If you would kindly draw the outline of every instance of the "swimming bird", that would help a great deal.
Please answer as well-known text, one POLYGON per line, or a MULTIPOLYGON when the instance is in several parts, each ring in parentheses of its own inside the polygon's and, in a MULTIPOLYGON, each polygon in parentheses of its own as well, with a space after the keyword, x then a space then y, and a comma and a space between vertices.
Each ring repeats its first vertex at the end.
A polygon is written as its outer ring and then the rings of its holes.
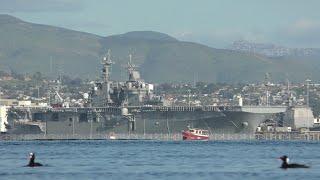
POLYGON ((285 155, 279 158, 280 159, 283 161, 281 167, 279 167, 285 169, 290 168, 309 168, 309 166, 301 164, 297 164, 295 163, 289 164, 289 158, 285 155))
POLYGON ((44 166, 40 163, 35 162, 35 153, 32 153, 32 151, 29 155, 29 162, 27 166, 31 167, 44 166))

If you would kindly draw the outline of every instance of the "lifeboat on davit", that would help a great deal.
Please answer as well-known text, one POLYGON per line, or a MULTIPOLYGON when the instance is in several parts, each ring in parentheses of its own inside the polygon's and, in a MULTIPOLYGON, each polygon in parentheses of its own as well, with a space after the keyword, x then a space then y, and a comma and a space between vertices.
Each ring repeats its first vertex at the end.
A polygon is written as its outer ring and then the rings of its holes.
POLYGON ((185 130, 182 132, 183 140, 209 140, 209 132, 208 130, 193 128, 188 128, 188 130, 185 130))

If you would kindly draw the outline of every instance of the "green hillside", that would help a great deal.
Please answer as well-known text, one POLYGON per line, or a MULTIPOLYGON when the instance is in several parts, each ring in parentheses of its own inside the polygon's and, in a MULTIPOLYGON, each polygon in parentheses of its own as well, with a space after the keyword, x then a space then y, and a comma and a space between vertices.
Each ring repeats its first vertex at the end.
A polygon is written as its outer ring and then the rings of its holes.
POLYGON ((81 76, 90 72, 95 71, 95 66, 86 66, 86 64, 93 64, 97 65, 99 57, 98 53, 101 48, 99 41, 100 37, 95 35, 49 26, 27 23, 7 15, 2 15, 0 18, 0 65, 4 66, 19 72, 32 72, 39 71, 48 74, 54 75, 58 69, 68 74, 70 73, 76 76, 81 76))
POLYGON ((317 57, 289 57, 278 59, 272 59, 261 56, 236 52, 228 50, 215 49, 200 44, 180 41, 163 33, 148 31, 139 31, 105 37, 95 35, 51 26, 28 23, 8 15, 0 15, 0 69, 10 69, 22 73, 39 71, 50 76, 56 76, 59 71, 65 74, 72 76, 86 78, 93 78, 99 75, 100 66, 100 62, 107 49, 111 49, 112 53, 112 57, 115 63, 112 69, 112 78, 118 80, 120 79, 125 80, 127 75, 125 68, 130 52, 133 56, 133 62, 138 65, 143 78, 148 81, 157 82, 185 82, 195 80, 211 82, 251 82, 262 81, 266 72, 271 72, 273 80, 282 81, 289 77, 293 81, 303 81, 307 76, 318 81, 320 77, 316 75, 320 69, 320 64, 317 57))

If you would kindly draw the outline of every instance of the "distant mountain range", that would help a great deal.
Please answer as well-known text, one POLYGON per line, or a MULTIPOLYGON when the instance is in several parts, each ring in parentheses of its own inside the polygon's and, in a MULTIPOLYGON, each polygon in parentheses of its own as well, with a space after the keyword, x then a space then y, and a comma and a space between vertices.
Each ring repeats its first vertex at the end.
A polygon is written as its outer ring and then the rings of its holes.
POLYGON ((237 40, 239 41, 234 41, 230 49, 236 51, 249 53, 254 54, 258 54, 263 55, 269 57, 275 57, 294 56, 298 56, 302 57, 307 56, 312 56, 317 55, 319 57, 320 53, 319 49, 311 48, 291 48, 280 46, 279 46, 272 44, 256 43, 243 40, 237 40))
POLYGON ((239 82, 245 83, 263 81, 265 73, 269 72, 273 81, 284 81, 288 78, 292 81, 304 81, 307 77, 313 80, 320 80, 318 73, 320 69, 319 53, 312 53, 307 56, 302 56, 293 54, 289 54, 284 56, 268 56, 268 55, 235 50, 217 49, 196 43, 179 41, 173 37, 162 33, 149 31, 139 31, 105 37, 87 33, 51 26, 29 23, 8 15, 0 15, 0 70, 10 70, 22 73, 30 73, 39 71, 49 76, 56 76, 60 73, 76 77, 87 78, 94 78, 100 74, 101 65, 101 61, 107 50, 111 50, 112 58, 115 63, 112 68, 112 78, 116 80, 125 80, 127 76, 125 65, 128 61, 130 52, 133 56, 133 62, 138 65, 142 76, 146 81, 153 82, 191 82, 195 80, 199 81, 236 83, 239 82))

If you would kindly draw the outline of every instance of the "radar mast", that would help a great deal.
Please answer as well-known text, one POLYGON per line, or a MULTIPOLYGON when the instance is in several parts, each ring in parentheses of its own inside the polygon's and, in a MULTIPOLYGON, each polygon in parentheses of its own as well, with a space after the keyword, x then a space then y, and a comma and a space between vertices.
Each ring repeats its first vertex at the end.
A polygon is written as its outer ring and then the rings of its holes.
POLYGON ((140 80, 140 74, 138 70, 136 69, 137 67, 136 65, 132 63, 132 54, 129 54, 129 61, 127 67, 128 72, 129 76, 129 81, 136 81, 140 80))
POLYGON ((110 49, 108 49, 107 54, 104 58, 103 56, 102 65, 103 63, 102 73, 102 77, 104 82, 109 82, 110 80, 111 67, 113 63, 113 61, 111 59, 111 53, 110 49))

